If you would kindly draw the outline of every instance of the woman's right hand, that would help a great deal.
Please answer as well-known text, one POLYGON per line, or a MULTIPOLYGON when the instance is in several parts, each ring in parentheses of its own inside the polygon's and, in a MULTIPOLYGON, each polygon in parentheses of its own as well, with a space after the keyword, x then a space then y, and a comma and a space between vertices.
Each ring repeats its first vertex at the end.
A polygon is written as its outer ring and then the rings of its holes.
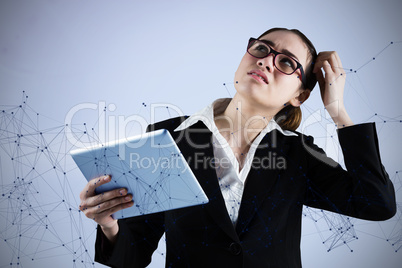
POLYGON ((111 176, 103 176, 101 177, 95 178, 88 182, 80 194, 81 203, 79 208, 88 218, 92 219, 99 224, 107 238, 113 243, 114 243, 118 233, 118 227, 117 220, 112 218, 112 214, 118 211, 133 206, 132 195, 127 193, 127 189, 122 188, 113 190, 99 194, 95 194, 95 189, 99 186, 111 181, 111 176))

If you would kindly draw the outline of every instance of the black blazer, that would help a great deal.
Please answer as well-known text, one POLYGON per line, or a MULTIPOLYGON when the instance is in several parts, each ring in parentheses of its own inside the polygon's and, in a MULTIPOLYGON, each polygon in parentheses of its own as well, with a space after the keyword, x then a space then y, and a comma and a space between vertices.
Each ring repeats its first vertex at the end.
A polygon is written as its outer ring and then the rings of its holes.
POLYGON ((120 230, 116 244, 112 247, 99 228, 97 235, 95 261, 114 267, 144 267, 148 265, 162 235, 166 231, 166 267, 292 267, 301 267, 300 245, 302 213, 303 205, 319 208, 367 220, 386 220, 396 213, 395 193, 393 186, 381 163, 376 132, 374 124, 365 124, 348 127, 338 131, 339 138, 348 172, 344 170, 313 143, 313 138, 296 132, 298 136, 285 136, 280 132, 275 130, 265 135, 255 154, 253 165, 248 175, 240 207, 238 221, 235 228, 228 215, 218 182, 215 169, 209 165, 201 165, 213 159, 213 148, 211 144, 212 134, 201 121, 182 131, 172 132, 185 118, 178 117, 149 126, 148 130, 164 128, 169 130, 210 200, 208 204, 126 219, 118 221, 120 230), (270 155, 282 163, 263 168, 257 163, 270 155))

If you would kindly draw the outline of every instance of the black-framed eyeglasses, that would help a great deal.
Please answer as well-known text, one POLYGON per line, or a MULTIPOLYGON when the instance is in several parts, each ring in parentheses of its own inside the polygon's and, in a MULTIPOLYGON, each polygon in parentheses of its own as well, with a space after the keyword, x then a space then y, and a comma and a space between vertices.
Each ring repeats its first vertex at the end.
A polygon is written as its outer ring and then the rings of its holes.
POLYGON ((272 53, 274 57, 273 61, 275 68, 284 74, 289 75, 293 74, 297 69, 300 69, 301 75, 301 80, 305 88, 306 83, 306 79, 302 65, 298 61, 292 57, 283 53, 275 51, 265 40, 259 40, 255 38, 250 38, 248 43, 247 52, 253 57, 261 59, 266 57, 272 53))

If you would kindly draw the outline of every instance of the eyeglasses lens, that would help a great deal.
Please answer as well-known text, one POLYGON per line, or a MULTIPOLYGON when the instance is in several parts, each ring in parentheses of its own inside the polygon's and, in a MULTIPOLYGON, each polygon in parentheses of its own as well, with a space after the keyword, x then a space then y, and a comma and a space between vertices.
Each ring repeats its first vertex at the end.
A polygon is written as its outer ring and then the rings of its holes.
POLYGON ((263 58, 267 57, 270 53, 272 53, 276 54, 275 59, 274 65, 282 72, 286 74, 291 74, 296 70, 297 66, 297 62, 292 58, 284 54, 280 54, 274 53, 270 47, 264 43, 257 40, 252 43, 250 43, 248 50, 247 50, 249 54, 257 58, 263 58))

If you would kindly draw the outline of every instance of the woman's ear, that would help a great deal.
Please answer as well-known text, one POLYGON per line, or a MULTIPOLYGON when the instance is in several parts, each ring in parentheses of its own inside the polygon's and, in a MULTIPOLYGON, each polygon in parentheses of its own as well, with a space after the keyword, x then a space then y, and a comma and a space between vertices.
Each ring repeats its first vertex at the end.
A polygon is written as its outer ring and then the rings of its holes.
POLYGON ((289 101, 290 104, 295 107, 298 107, 305 101, 309 98, 311 91, 309 89, 305 89, 300 91, 299 95, 289 101))

